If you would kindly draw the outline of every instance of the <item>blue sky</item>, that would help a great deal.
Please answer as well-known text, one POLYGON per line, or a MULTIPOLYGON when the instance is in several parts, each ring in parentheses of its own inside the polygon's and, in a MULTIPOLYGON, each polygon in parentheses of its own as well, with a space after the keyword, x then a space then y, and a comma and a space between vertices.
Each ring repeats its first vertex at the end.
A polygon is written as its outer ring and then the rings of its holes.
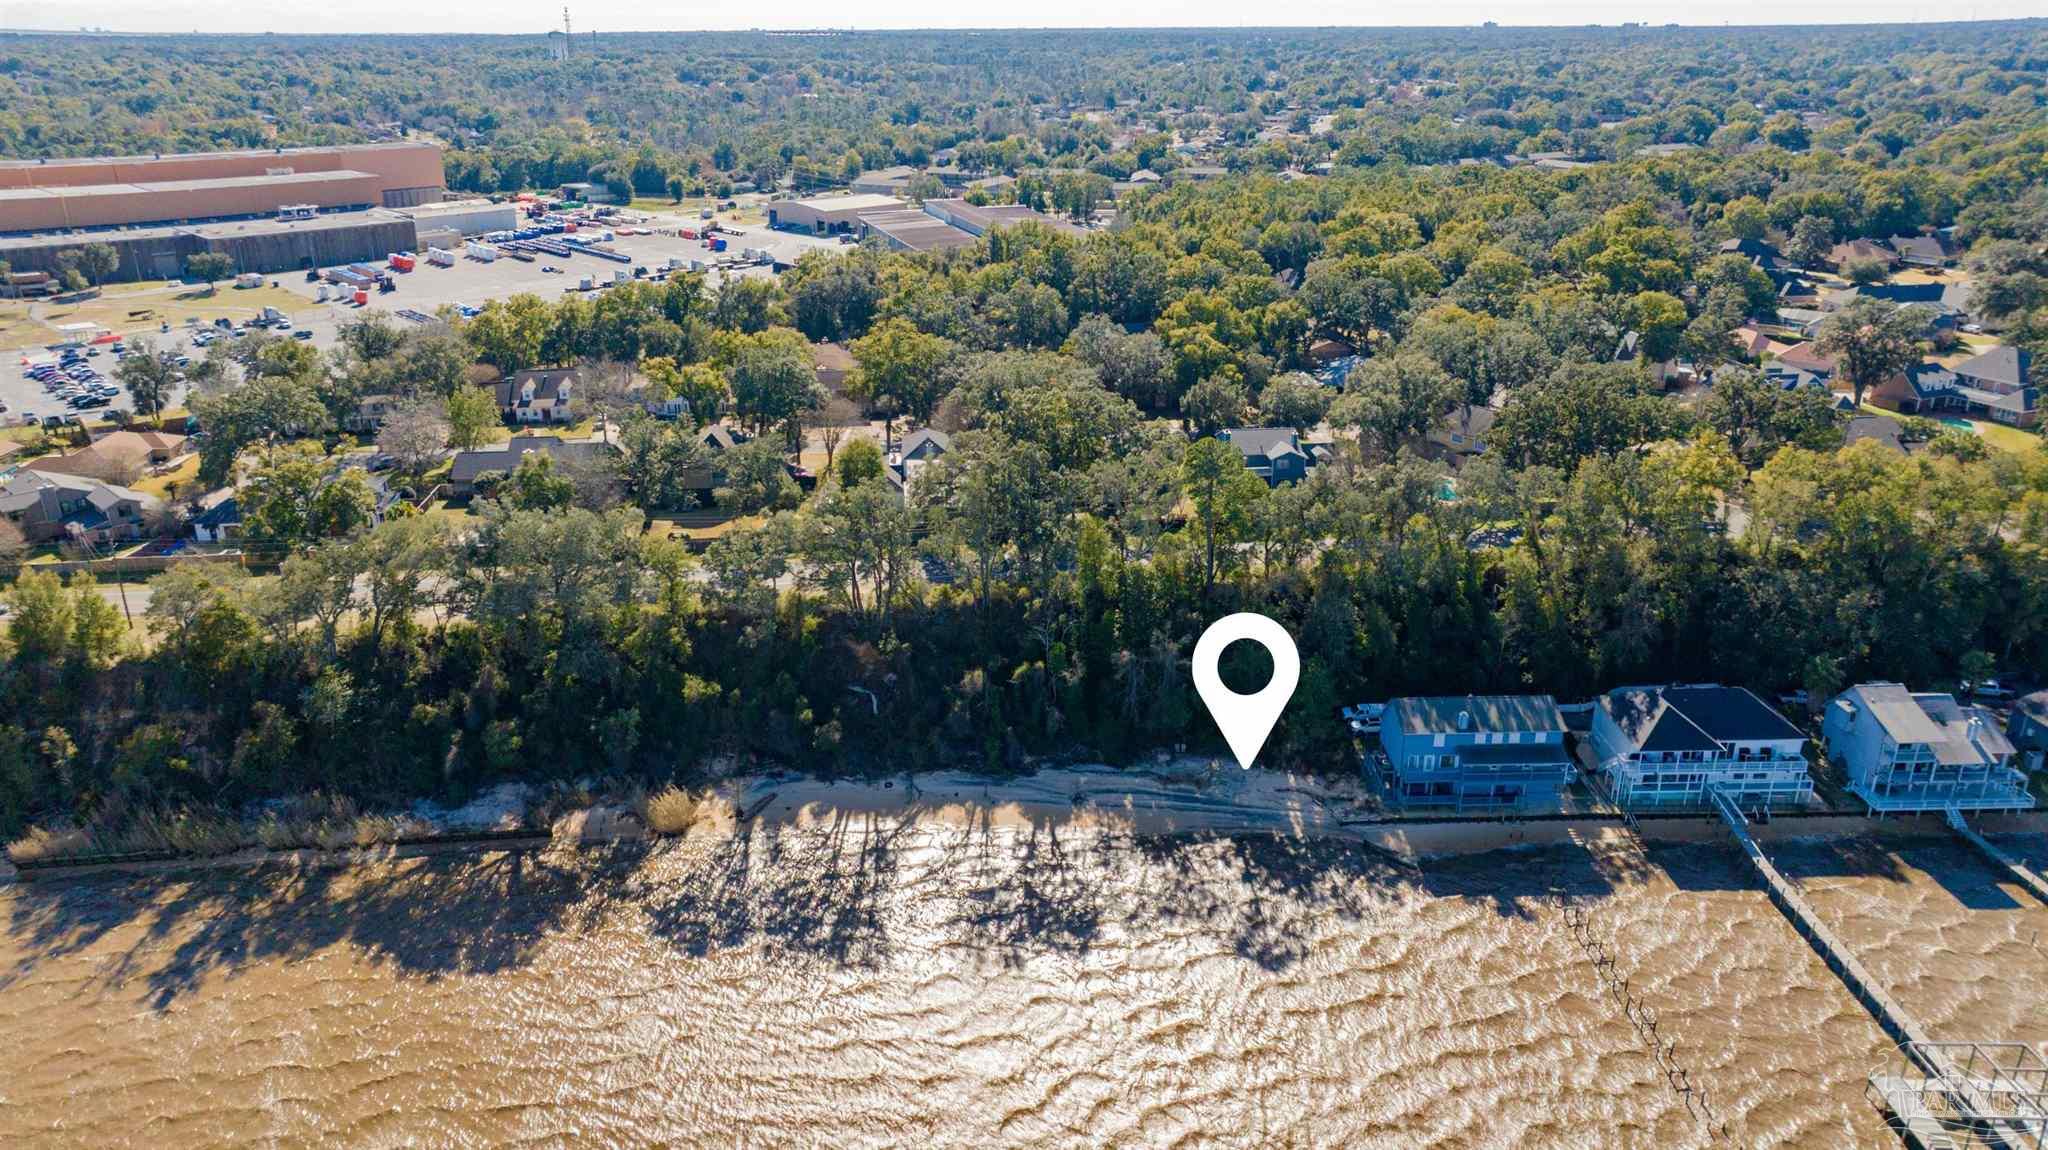
MULTIPOLYGON (((1299 25, 1472 25, 1489 19, 1507 25, 1645 22, 1690 24, 1851 23, 2003 19, 2042 14, 2041 0, 1964 0, 1934 7, 1921 0, 1710 0, 1656 7, 1633 0, 1437 0, 1428 4, 1318 0, 1187 0, 1171 4, 1141 4, 1107 0, 1038 0, 1023 6, 962 5, 956 0, 893 0, 885 4, 854 4, 841 0, 780 0, 771 4, 665 4, 628 0, 571 1, 577 31, 843 27, 882 28, 984 27, 1005 23, 1052 27, 1299 25)), ((0 0, 0 27, 66 29, 93 26, 123 31, 320 32, 541 32, 560 25, 561 5, 555 0, 359 0, 273 5, 197 0, 72 0, 62 4, 0 0)))

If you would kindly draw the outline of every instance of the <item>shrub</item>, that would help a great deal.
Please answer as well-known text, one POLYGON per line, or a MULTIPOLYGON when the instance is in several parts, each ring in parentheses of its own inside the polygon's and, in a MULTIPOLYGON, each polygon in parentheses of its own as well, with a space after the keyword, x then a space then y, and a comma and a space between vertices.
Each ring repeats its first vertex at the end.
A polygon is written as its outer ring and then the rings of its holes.
POLYGON ((654 833, 668 835, 683 835, 696 822, 700 800, 683 790, 671 784, 644 800, 641 813, 644 824, 654 833))

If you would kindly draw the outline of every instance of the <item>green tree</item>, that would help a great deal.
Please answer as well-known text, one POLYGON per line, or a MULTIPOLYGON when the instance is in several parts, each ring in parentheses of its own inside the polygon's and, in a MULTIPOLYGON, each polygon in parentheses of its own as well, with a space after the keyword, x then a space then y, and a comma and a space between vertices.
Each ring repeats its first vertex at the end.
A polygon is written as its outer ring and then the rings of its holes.
POLYGON ((495 439, 503 424, 494 393, 488 388, 461 385, 445 400, 444 411, 448 427, 448 443, 459 451, 472 451, 495 439))
POLYGON ((130 348, 114 371, 116 377, 134 399, 136 413, 159 420, 176 389, 179 375, 175 352, 158 350, 150 340, 140 340, 130 348))
POLYGON ((1863 296, 1823 320, 1818 341, 1819 348, 1837 359, 1842 376, 1852 385, 1854 401, 1860 407, 1867 391, 1920 360, 1919 337, 1925 325, 1924 311, 1916 308, 1901 308, 1887 300, 1863 296))
POLYGON ((1392 459, 1407 438, 1425 435, 1437 425, 1460 396, 1456 383, 1432 361, 1418 353, 1404 352, 1394 356, 1376 358, 1356 367, 1347 379, 1344 395, 1333 403, 1328 414, 1333 424, 1358 430, 1362 445, 1373 447, 1381 458, 1392 459))
POLYGON ((207 285, 208 294, 212 294, 218 281, 233 275, 234 264, 231 256, 218 252, 200 252, 187 257, 185 263, 186 274, 190 278, 202 281, 207 285))
POLYGON ((1204 595, 1215 585, 1221 562, 1228 558, 1249 527, 1252 509, 1265 494, 1266 485, 1246 467, 1242 455, 1229 444, 1217 439, 1202 439, 1190 445, 1182 461, 1181 492, 1193 510, 1192 525, 1199 539, 1204 595))

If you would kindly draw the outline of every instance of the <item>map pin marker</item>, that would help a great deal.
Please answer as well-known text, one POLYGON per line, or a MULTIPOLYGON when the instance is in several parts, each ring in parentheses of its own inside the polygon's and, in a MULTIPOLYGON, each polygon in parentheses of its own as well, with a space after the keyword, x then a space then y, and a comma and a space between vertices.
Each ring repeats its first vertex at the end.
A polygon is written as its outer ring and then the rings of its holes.
POLYGON ((1300 660, 1293 640, 1281 626, 1262 614, 1243 612, 1224 617, 1209 626, 1199 639, 1193 655, 1192 670, 1195 687, 1243 769, 1249 769, 1296 688, 1299 678, 1300 660), (1265 688, 1253 694, 1237 694, 1223 683, 1218 672, 1220 656, 1230 644, 1243 638, 1263 645, 1271 655, 1274 672, 1265 688))

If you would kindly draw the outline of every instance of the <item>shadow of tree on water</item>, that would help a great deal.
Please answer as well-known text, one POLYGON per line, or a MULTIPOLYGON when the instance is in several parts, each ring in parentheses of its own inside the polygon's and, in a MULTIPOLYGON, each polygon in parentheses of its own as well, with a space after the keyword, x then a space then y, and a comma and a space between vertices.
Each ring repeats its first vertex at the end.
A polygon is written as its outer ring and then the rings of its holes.
MULTIPOLYGON (((1755 888, 1755 877, 1732 847, 1709 843, 1589 852, 1570 845, 1452 857, 1412 867, 1348 840, 1263 834, 1134 835, 1085 829, 1055 815, 1004 828, 984 818, 969 826, 931 825, 847 808, 808 828, 761 824, 724 839, 575 851, 446 854, 343 868, 272 867, 23 883, 0 896, 0 918, 13 958, 0 975, 1 992, 45 963, 92 953, 91 979, 102 989, 141 985, 154 1008, 166 1008, 214 976, 266 961, 302 959, 344 944, 411 977, 486 974, 529 965, 548 937, 591 929, 611 915, 636 919, 652 938, 686 959, 759 945, 780 958, 867 969, 957 946, 984 953, 1013 969, 1039 957, 1084 957, 1111 927, 1133 936, 1165 930, 1207 934, 1262 971, 1283 972, 1302 962, 1337 923, 1373 923, 1406 898, 1455 898, 1486 904, 1502 917, 1532 919, 1558 893, 1592 900, 1661 875, 1682 889, 1755 888)), ((1836 872, 1904 878, 1893 848, 1852 839, 1838 844, 1774 844, 1802 876, 1836 872)), ((1967 883, 1979 903, 1999 888, 1979 875, 1967 883)))
POLYGON ((575 929, 602 911, 606 898, 588 879, 594 870, 629 862, 625 858, 583 859, 568 867, 531 852, 441 855, 349 868, 270 866, 248 870, 194 871, 160 877, 74 880, 19 885, 7 901, 7 930, 21 956, 13 969, 0 973, 0 991, 45 962, 105 946, 119 947, 94 974, 101 986, 120 986, 139 978, 159 1010, 195 988, 210 974, 265 960, 303 958, 338 944, 349 944, 368 957, 414 975, 485 974, 525 964, 538 944, 551 933, 575 929), (134 940, 118 937, 133 927, 141 931, 134 940))

